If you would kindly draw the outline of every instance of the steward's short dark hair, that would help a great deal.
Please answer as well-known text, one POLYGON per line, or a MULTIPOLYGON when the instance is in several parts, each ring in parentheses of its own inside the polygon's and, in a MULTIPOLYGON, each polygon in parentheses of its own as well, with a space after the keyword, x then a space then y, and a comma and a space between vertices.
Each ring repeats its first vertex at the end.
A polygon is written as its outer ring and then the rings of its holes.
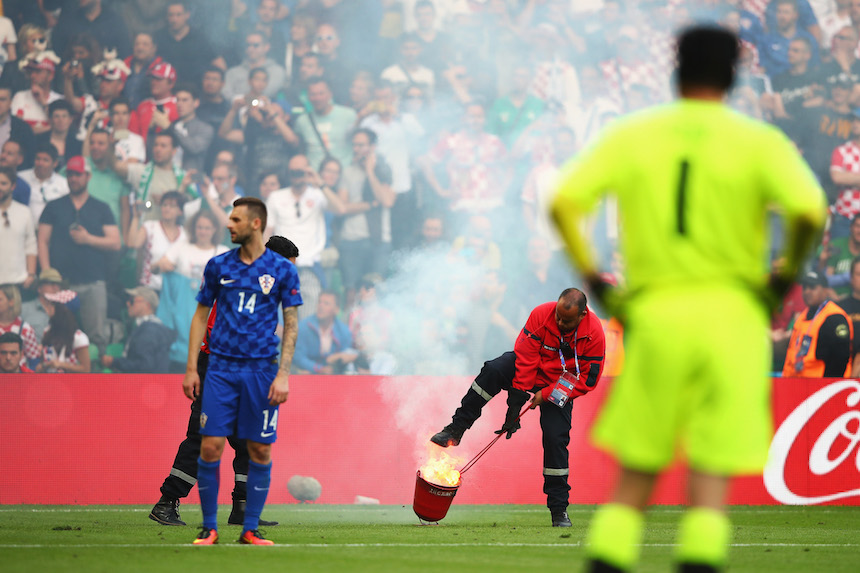
POLYGON ((299 256, 299 251, 297 246, 290 240, 285 237, 278 235, 272 235, 266 243, 267 248, 288 259, 299 256))
POLYGON ((737 36, 728 30, 717 26, 695 26, 682 31, 678 40, 678 80, 681 87, 695 86, 716 88, 727 91, 734 82, 734 71, 739 53, 739 45, 737 36))

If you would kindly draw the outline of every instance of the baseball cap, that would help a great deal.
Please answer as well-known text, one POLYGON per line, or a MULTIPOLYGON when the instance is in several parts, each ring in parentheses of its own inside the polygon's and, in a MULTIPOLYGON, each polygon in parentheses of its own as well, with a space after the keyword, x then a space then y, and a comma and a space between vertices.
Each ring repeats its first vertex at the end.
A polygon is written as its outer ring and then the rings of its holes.
POLYGON ((56 64, 59 60, 55 54, 51 51, 42 51, 26 58, 24 66, 27 70, 36 70, 43 69, 53 71, 56 69, 56 64))
POLYGON ((132 297, 141 297, 148 303, 153 310, 157 309, 159 302, 159 298, 156 292, 151 288, 143 286, 139 286, 132 289, 126 289, 125 292, 132 297))
POLYGON ((39 275, 38 280, 41 283, 55 283, 60 284, 63 280, 62 275, 56 269, 50 268, 44 268, 39 275))
POLYGON ((74 156, 69 159, 66 164, 66 172, 73 171, 79 173, 91 173, 91 169, 89 165, 84 157, 77 155, 79 156, 74 156))
POLYGON ((149 76, 162 79, 167 79, 171 81, 175 81, 177 77, 175 68, 170 64, 166 62, 160 62, 149 69, 148 74, 149 76))
POLYGON ((814 287, 815 286, 828 286, 828 281, 826 275, 819 273, 815 271, 808 271, 801 280, 801 285, 804 286, 814 287))

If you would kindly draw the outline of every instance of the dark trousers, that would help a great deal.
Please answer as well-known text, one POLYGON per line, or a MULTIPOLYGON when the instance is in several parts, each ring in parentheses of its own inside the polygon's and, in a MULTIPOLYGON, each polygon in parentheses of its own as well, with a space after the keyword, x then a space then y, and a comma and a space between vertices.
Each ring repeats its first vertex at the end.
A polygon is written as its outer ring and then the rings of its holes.
MULTIPOLYGON (((173 499, 179 499, 187 496, 197 480, 198 461, 201 445, 200 421, 202 398, 210 354, 199 352, 197 369, 200 380, 200 391, 192 404, 185 440, 180 444, 170 472, 160 489, 163 496, 173 499)), ((233 464, 235 479, 233 494, 233 500, 246 500, 247 475, 249 464, 249 456, 246 441, 231 435, 228 440, 235 453, 233 464)))
MULTIPOLYGON (((547 496, 547 507, 552 511, 565 510, 568 504, 570 487, 568 483, 569 467, 569 448, 573 401, 571 400, 562 409, 550 403, 540 404, 540 420, 544 457, 544 492, 547 496)), ((515 374, 515 352, 507 352, 496 358, 486 362, 461 402, 461 406, 456 410, 452 420, 454 425, 465 430, 471 427, 480 416, 484 405, 502 390, 510 390, 515 374)))

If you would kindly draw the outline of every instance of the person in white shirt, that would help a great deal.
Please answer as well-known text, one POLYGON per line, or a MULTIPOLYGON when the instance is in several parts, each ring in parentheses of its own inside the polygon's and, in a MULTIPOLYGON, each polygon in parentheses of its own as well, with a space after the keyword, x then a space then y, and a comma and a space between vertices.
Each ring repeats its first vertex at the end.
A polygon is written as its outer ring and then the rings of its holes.
POLYGON ((12 99, 12 113, 27 122, 31 127, 34 134, 44 133, 50 129, 50 125, 47 110, 49 105, 56 100, 62 99, 62 95, 52 90, 51 87, 55 72, 55 67, 60 60, 51 50, 29 54, 25 59, 20 62, 21 67, 26 70, 30 81, 30 89, 19 91, 12 99))
POLYGON ((67 179, 55 171, 58 163, 58 151, 50 142, 45 142, 35 149, 34 168, 19 172, 18 176, 29 184, 31 190, 29 206, 32 214, 34 225, 38 224, 39 218, 46 204, 50 201, 68 195, 69 191, 67 179))
POLYGON ((321 188, 311 184, 318 176, 312 169, 305 155, 295 155, 289 160, 288 167, 291 186, 271 193, 267 202, 268 220, 266 232, 267 238, 273 234, 289 236, 298 248, 300 254, 296 261, 302 286, 302 293, 304 304, 299 310, 300 320, 314 313, 320 291, 325 285, 321 264, 322 253, 326 246, 326 225, 324 211, 329 210, 337 214, 345 213, 343 202, 328 188, 321 188))
POLYGON ((35 227, 28 208, 12 199, 13 189, 17 178, 12 167, 0 167, 0 284, 14 284, 29 288, 35 280, 37 253, 35 227))
POLYGON ((435 86, 435 75, 433 71, 420 63, 422 54, 422 43, 416 35, 407 34, 402 37, 400 43, 400 58, 398 62, 384 69, 379 78, 395 85, 403 91, 413 85, 418 85, 431 99, 435 86))
POLYGON ((129 163, 145 163, 146 157, 146 147, 143 137, 129 130, 129 122, 131 114, 131 107, 129 101, 124 97, 120 97, 111 101, 109 108, 109 114, 115 146, 115 154, 117 159, 129 163))
POLYGON ((188 242, 188 237, 182 224, 184 196, 176 191, 169 191, 161 196, 159 207, 160 211, 160 219, 144 221, 142 216, 135 216, 131 223, 126 241, 130 248, 139 249, 140 271, 139 281, 141 285, 160 291, 162 287, 162 280, 160 262, 175 245, 181 245, 188 242))

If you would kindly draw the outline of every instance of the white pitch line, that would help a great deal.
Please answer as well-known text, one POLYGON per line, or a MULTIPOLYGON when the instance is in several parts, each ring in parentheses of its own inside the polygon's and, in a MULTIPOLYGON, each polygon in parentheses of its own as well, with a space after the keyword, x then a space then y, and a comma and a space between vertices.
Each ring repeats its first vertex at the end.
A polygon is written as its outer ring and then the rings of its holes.
MULTIPOLYGON (((280 504, 273 504, 267 508, 274 510, 285 510, 290 513, 338 513, 356 511, 368 511, 389 512, 401 510, 408 511, 411 507, 406 505, 355 506, 351 505, 333 506, 318 505, 306 506, 296 506, 280 504)), ((56 513, 149 512, 150 508, 116 507, 95 508, 81 507, 20 508, 13 506, 0 506, 0 513, 56 513)), ((846 509, 826 509, 816 506, 774 506, 770 508, 750 509, 743 508, 734 510, 730 507, 729 512, 735 512, 739 514, 764 514, 802 511, 802 508, 814 509, 816 513, 842 513, 846 509)), ((488 508, 509 513, 547 513, 546 508, 527 508, 492 506, 486 506, 488 508)), ((685 508, 672 508, 656 506, 649 510, 654 513, 673 514, 686 512, 685 508)), ((569 505, 567 513, 593 513, 598 506, 576 508, 569 505)), ((183 506, 188 510, 200 509, 198 504, 188 504, 183 506)), ((231 507, 225 503, 218 507, 231 507)))
MULTIPOLYGON (((318 548, 327 549, 354 548, 425 548, 446 547, 451 548, 464 547, 523 547, 546 548, 577 548, 584 545, 580 542, 569 543, 360 543, 326 544, 313 543, 301 544, 278 543, 271 548, 314 549, 318 548)), ((185 547, 199 549, 188 542, 184 544, 0 544, 0 549, 27 549, 66 548, 71 549, 94 548, 104 549, 111 548, 180 548, 185 547)), ((831 548, 836 547, 843 548, 860 547, 860 544, 852 543, 841 544, 835 543, 732 543, 730 547, 778 547, 831 548)), ((676 547, 676 544, 645 543, 639 547, 676 547)), ((219 547, 243 548, 251 546, 230 543, 219 547)))

